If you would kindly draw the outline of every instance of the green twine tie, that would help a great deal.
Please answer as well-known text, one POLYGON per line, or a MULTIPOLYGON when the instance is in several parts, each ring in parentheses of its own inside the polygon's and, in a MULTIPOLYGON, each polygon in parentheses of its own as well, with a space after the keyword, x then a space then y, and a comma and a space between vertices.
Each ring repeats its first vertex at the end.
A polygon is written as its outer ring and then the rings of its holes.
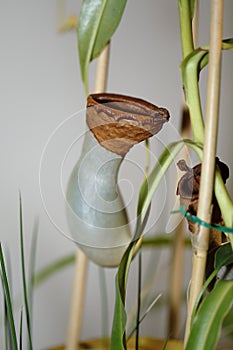
POLYGON ((188 219, 193 223, 197 223, 197 224, 208 228, 217 230, 223 232, 233 234, 233 228, 224 226, 217 224, 210 224, 202 220, 196 216, 191 214, 190 213, 186 211, 184 206, 180 206, 180 209, 178 210, 172 211, 171 214, 181 213, 182 215, 188 219))

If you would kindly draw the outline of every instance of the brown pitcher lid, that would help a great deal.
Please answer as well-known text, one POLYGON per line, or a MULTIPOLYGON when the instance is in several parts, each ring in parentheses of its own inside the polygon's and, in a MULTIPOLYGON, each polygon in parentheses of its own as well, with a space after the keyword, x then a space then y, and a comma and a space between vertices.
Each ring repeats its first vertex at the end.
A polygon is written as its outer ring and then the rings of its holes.
POLYGON ((153 104, 138 98, 116 94, 108 93, 90 94, 87 99, 87 108, 86 117, 88 126, 93 133, 100 144, 107 149, 119 155, 124 156, 134 144, 138 143, 154 135, 160 131, 164 123, 169 120, 169 112, 164 108, 159 107, 153 104))

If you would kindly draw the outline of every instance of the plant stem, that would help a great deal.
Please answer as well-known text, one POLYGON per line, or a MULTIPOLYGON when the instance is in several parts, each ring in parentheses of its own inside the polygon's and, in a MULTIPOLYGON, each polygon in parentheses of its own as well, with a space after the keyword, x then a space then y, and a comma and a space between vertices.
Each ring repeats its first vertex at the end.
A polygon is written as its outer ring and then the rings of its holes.
POLYGON ((184 58, 192 52, 194 48, 193 42, 192 25, 192 20, 190 2, 189 0, 179 0, 179 6, 180 26, 181 38, 182 46, 182 50, 183 58, 184 58))
POLYGON ((194 48, 194 42, 196 46, 197 36, 197 17, 198 5, 196 0, 194 10, 194 16, 192 21, 191 7, 190 0, 179 0, 180 33, 181 37, 183 60, 182 65, 187 65, 185 77, 182 76, 183 80, 183 84, 186 100, 187 105, 189 109, 190 116, 192 125, 193 133, 195 141, 202 143, 204 138, 204 124, 202 114, 198 81, 199 70, 199 66, 191 59, 189 55, 195 53, 194 48))
MULTIPOLYGON (((221 63, 222 35, 223 7, 223 0, 212 0, 211 5, 210 41, 209 61, 208 84, 207 96, 206 121, 203 157, 198 209, 197 215, 200 219, 209 223, 211 222, 213 188, 214 184, 215 166, 216 147, 217 139, 219 100, 221 63)), ((190 330, 190 319, 195 301, 201 289, 203 283, 205 271, 207 252, 209 244, 209 229, 201 225, 198 232, 193 236, 193 267, 191 284, 186 327, 185 342, 186 344, 190 330)))

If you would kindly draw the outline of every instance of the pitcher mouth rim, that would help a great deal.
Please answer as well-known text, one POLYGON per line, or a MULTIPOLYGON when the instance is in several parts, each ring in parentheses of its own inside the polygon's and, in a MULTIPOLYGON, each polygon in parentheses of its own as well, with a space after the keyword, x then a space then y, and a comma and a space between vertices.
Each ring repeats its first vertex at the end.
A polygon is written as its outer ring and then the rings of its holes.
POLYGON ((87 98, 87 108, 91 105, 99 106, 100 105, 105 106, 106 110, 108 109, 113 110, 118 114, 118 112, 125 114, 130 115, 140 115, 151 118, 156 117, 165 122, 169 120, 170 116, 169 112, 164 108, 158 106, 138 97, 134 97, 127 95, 112 93, 91 93, 87 98), (125 103, 126 109, 117 107, 118 106, 113 104, 118 102, 125 103))

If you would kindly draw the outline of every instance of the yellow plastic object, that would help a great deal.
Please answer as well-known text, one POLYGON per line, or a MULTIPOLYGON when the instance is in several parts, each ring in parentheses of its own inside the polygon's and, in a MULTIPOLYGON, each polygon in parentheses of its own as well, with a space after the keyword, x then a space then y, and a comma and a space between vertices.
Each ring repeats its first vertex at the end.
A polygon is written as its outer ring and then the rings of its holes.
MULTIPOLYGON (((163 348, 166 342, 166 339, 158 339, 145 337, 141 337, 140 339, 139 346, 140 350, 163 350, 163 348)), ((95 340, 91 340, 85 341, 80 343, 79 348, 77 346, 77 350, 82 350, 86 349, 93 350, 106 350, 106 344, 108 347, 109 343, 109 340, 97 339, 93 339, 95 340)), ((166 350, 182 350, 184 349, 183 344, 182 342, 174 340, 171 340, 167 342, 166 346, 166 350)), ((127 349, 130 350, 135 350, 135 339, 131 339, 127 344, 127 349)), ((65 350, 65 346, 58 346, 60 347, 55 347, 47 350, 65 350)))

